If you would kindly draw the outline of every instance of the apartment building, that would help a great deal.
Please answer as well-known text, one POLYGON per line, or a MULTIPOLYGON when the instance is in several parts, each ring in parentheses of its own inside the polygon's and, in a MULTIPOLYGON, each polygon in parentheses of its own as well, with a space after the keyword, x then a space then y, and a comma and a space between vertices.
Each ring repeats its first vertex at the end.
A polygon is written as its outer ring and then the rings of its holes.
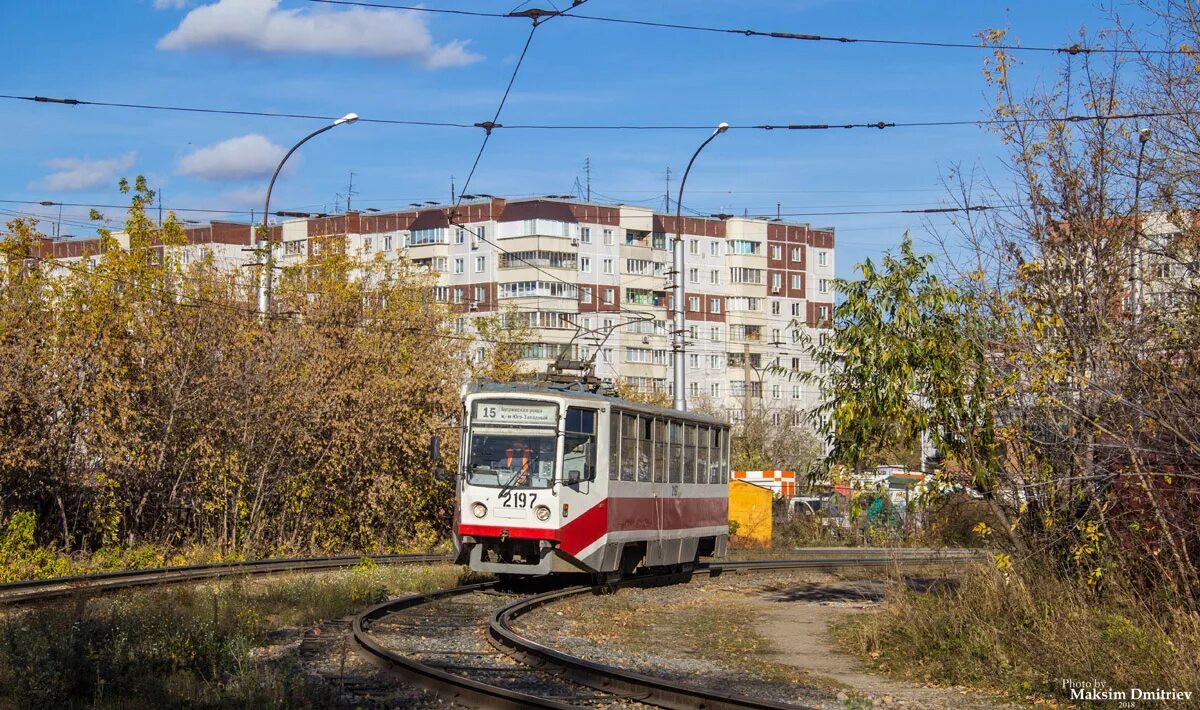
MULTIPOLYGON (((555 198, 487 199, 396 212, 358 213, 286 221, 272 229, 285 265, 301 263, 332 242, 360 259, 409 260, 438 274, 435 296, 459 312, 455 328, 470 335, 474 316, 512 309, 533 328, 523 353, 531 369, 542 369, 562 352, 573 359, 594 360, 598 377, 622 381, 643 391, 671 391, 672 286, 676 277, 684 279, 688 404, 724 413, 736 422, 747 405, 768 410, 777 421, 818 404, 817 388, 788 376, 787 372, 813 370, 802 345, 828 337, 833 307, 834 229, 749 218, 712 219, 664 215, 643 207, 601 204, 555 198), (681 234, 686 263, 682 274, 673 274, 672 257, 677 226, 681 234)), ((205 252, 230 269, 251 263, 249 224, 215 223, 205 228, 189 228, 184 253, 196 258, 205 252)), ((482 357, 488 345, 479 343, 475 355, 482 357)))

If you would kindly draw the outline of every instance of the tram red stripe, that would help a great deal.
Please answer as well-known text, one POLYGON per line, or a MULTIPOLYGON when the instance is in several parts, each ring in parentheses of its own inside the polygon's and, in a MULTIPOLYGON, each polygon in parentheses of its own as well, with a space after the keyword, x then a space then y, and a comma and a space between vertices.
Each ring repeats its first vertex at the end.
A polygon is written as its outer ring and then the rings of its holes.
POLYGON ((507 530, 509 538, 555 540, 559 541, 561 549, 569 554, 577 554, 608 532, 623 531, 650 531, 658 529, 658 521, 661 513, 662 529, 669 530, 728 525, 728 500, 723 497, 697 498, 609 498, 601 501, 558 529, 513 527, 492 525, 460 524, 459 534, 483 537, 497 537, 507 530))

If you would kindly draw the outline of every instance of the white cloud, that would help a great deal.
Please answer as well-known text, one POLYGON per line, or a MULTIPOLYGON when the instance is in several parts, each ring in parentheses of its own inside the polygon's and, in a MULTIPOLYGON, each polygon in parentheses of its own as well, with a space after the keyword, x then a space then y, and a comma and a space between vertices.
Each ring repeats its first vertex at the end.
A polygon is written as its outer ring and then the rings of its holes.
POLYGON ((189 12, 175 29, 160 39, 157 45, 160 49, 180 51, 205 48, 236 48, 268 53, 355 55, 389 58, 409 58, 419 61, 430 69, 468 64, 482 58, 467 49, 465 41, 456 40, 437 46, 422 19, 412 11, 353 7, 346 9, 281 9, 279 0, 218 0, 189 12))
POLYGON ((180 159, 177 165, 177 172, 206 180, 239 180, 269 176, 285 152, 284 148, 273 143, 264 136, 257 134, 248 134, 198 149, 180 159))
POLYGON ((94 161, 75 158, 61 158, 48 161, 47 165, 55 171, 39 181, 32 182, 29 187, 52 190, 71 191, 84 190, 106 185, 115 187, 119 173, 132 167, 136 159, 136 152, 130 152, 116 159, 94 161))

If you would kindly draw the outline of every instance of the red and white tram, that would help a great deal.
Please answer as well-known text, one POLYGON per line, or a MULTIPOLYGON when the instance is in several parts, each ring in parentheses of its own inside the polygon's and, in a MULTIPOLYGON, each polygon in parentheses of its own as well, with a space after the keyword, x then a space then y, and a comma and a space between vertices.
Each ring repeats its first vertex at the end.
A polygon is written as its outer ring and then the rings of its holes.
POLYGON ((687 568, 701 556, 723 556, 728 537, 729 426, 711 417, 632 402, 571 387, 546 384, 470 385, 464 397, 464 423, 457 484, 458 498, 455 532, 457 560, 478 571, 507 575, 544 575, 552 573, 586 573, 612 580, 641 566, 687 568))

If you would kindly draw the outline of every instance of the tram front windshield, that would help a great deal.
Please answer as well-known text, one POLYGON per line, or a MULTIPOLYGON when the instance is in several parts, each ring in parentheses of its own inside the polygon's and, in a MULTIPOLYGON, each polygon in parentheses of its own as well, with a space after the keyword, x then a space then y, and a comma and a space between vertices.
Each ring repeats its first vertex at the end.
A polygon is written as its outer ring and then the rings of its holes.
POLYGON ((556 447, 556 433, 552 430, 526 430, 477 428, 472 431, 470 442, 470 452, 467 469, 467 481, 470 485, 491 486, 515 489, 548 488, 552 485, 556 447))

